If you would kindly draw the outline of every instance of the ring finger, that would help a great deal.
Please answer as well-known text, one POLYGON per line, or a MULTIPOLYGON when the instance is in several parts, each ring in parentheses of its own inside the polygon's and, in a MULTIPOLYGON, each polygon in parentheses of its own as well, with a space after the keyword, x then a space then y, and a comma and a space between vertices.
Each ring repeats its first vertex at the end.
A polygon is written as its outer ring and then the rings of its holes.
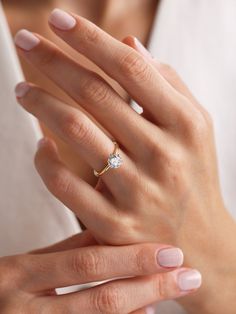
MULTIPOLYGON (((100 171, 104 166, 108 157, 114 151, 114 145, 111 139, 94 123, 81 111, 66 105, 59 100, 45 92, 41 89, 31 84, 25 83, 21 83, 16 88, 16 92, 18 100, 23 107, 42 121, 58 135, 74 147, 89 164, 94 169, 100 171)), ((135 169, 134 165, 127 155, 123 151, 121 155, 124 162, 119 169, 112 169, 103 175, 104 182, 108 185, 110 190, 115 197, 118 192, 120 195, 120 189, 128 191, 129 184, 127 185, 135 174, 135 169), (111 183, 116 182, 116 184, 111 183)))

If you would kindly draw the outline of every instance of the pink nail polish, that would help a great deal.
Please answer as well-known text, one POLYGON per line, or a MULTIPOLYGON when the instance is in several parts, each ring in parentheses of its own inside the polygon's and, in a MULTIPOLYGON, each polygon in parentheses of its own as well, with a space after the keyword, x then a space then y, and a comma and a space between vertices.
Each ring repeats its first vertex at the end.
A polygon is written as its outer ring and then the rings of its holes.
POLYGON ((149 58, 147 59, 151 59, 153 58, 149 51, 145 48, 143 44, 135 37, 134 39, 136 47, 138 51, 139 52, 145 57, 149 58))
POLYGON ((46 144, 48 143, 48 139, 46 138, 42 138, 38 141, 37 145, 38 149, 42 147, 46 144))
POLYGON ((202 281, 202 277, 200 273, 196 270, 187 270, 189 271, 184 271, 178 274, 178 282, 179 288, 183 291, 188 291, 192 290, 197 289, 201 286, 202 281))
POLYGON ((15 88, 15 93, 17 98, 21 98, 25 96, 29 90, 30 88, 29 84, 26 82, 22 82, 18 84, 17 84, 15 88))
POLYGON ((38 45, 40 41, 40 39, 30 32, 28 30, 22 29, 23 30, 18 31, 16 35, 15 36, 15 43, 16 45, 24 50, 29 51, 38 45))
POLYGON ((146 311, 145 309, 146 314, 155 314, 155 310, 154 307, 150 306, 146 307, 146 311))
POLYGON ((76 24, 76 19, 66 12, 60 9, 56 8, 51 13, 49 19, 49 21, 52 25, 61 30, 69 30, 73 28, 76 24))
POLYGON ((174 267, 180 267, 183 263, 184 258, 183 253, 181 249, 177 248, 170 247, 170 248, 163 249, 158 252, 157 255, 157 260, 160 266, 169 268, 174 267))

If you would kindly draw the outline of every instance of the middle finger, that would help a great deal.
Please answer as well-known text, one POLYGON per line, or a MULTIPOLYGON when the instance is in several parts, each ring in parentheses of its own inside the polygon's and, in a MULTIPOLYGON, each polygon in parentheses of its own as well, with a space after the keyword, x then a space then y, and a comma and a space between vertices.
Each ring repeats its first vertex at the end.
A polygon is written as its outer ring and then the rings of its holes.
POLYGON ((36 36, 24 30, 16 35, 15 40, 18 47, 20 46, 19 53, 62 88, 67 94, 84 107, 83 108, 94 116, 96 120, 108 130, 116 140, 120 142, 131 154, 138 157, 145 147, 146 140, 150 133, 151 124, 141 116, 135 112, 113 88, 103 79, 97 74, 81 66, 69 57, 54 45, 45 39, 38 35, 36 36), (32 43, 29 49, 26 43, 32 43), (32 47, 33 43, 37 43, 36 46, 32 47), (139 147, 135 144, 138 140, 139 147))

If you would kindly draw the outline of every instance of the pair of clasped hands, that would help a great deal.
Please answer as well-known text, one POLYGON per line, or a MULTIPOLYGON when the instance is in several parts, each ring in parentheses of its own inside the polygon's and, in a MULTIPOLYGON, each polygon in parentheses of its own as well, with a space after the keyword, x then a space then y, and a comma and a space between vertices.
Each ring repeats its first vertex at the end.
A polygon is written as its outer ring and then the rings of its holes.
POLYGON ((55 143, 52 139, 44 138, 39 143, 35 159, 36 167, 46 186, 56 197, 74 212, 87 228, 83 233, 47 248, 18 256, 2 258, 0 262, 1 283, 0 294, 1 313, 84 313, 88 314, 103 313, 155 313, 151 305, 167 299, 181 299, 189 313, 200 313, 197 308, 210 285, 201 285, 202 277, 208 273, 217 256, 207 249, 216 250, 217 237, 213 237, 213 213, 221 219, 227 216, 220 193, 217 171, 212 123, 208 113, 198 103, 174 70, 154 59, 135 37, 130 36, 119 42, 87 20, 74 14, 55 9, 49 17, 49 24, 52 30, 69 45, 92 61, 109 76, 120 84, 143 109, 143 113, 139 114, 130 107, 107 82, 98 75, 79 65, 56 46, 41 36, 25 30, 19 31, 14 40, 21 56, 40 70, 83 107, 84 111, 70 106, 37 86, 27 82, 19 83, 15 89, 18 102, 70 145, 88 162, 92 169, 101 170, 114 148, 113 138, 120 144, 120 154, 124 163, 117 169, 111 169, 100 177, 95 189, 71 171, 61 160, 55 143), (103 284, 81 291, 63 295, 56 295, 55 288, 109 279, 103 284), (87 112, 104 127, 104 131, 89 118, 87 112), (183 267, 183 255, 186 261, 183 267))

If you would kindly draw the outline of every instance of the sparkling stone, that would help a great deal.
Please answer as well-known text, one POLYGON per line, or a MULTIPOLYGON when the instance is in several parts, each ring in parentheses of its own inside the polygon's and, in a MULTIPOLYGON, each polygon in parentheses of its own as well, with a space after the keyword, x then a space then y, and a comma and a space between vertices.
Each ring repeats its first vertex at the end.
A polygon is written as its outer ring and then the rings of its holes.
POLYGON ((108 163, 111 168, 118 168, 120 167, 122 163, 122 159, 120 155, 118 154, 111 154, 108 159, 108 163))

